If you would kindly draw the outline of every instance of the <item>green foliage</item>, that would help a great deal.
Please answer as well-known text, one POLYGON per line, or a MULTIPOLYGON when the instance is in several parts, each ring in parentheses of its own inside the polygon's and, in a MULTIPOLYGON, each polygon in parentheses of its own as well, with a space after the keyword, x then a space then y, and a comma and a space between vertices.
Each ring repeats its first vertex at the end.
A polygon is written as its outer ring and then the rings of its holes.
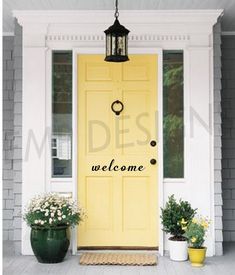
POLYGON ((183 176, 183 140, 183 118, 184 117, 171 114, 169 114, 164 117, 163 122, 164 145, 164 174, 166 177, 170 177, 179 178, 183 176))
POLYGON ((168 52, 165 57, 163 67, 163 123, 164 145, 164 177, 169 178, 182 178, 184 175, 184 142, 183 108, 183 58, 181 53, 172 53, 168 52))
POLYGON ((168 201, 165 206, 165 208, 161 208, 161 213, 162 211, 161 217, 162 221, 163 229, 166 233, 170 233, 173 237, 178 238, 183 236, 185 232, 181 225, 182 220, 187 221, 187 223, 191 221, 196 213, 197 209, 193 209, 190 204, 189 202, 180 200, 179 199, 178 203, 172 194, 168 199, 168 201))
POLYGON ((183 126, 183 117, 181 117, 171 114, 169 114, 164 117, 163 126, 164 134, 164 138, 165 138, 171 139, 171 142, 175 143, 178 142, 179 136, 182 132, 183 126))
POLYGON ((29 226, 37 226, 43 228, 47 228, 47 229, 60 226, 70 226, 72 227, 78 224, 82 219, 84 215, 83 209, 77 206, 76 203, 72 199, 60 196, 55 193, 50 193, 34 197, 29 203, 26 209, 23 217, 29 226))
POLYGON ((182 153, 173 154, 169 155, 166 152, 164 155, 165 160, 164 163, 164 177, 169 178, 182 178, 184 173, 184 167, 183 165, 184 161, 182 153))
POLYGON ((202 247, 205 240, 205 238, 206 232, 209 226, 209 222, 207 219, 203 218, 196 219, 194 218, 188 225, 187 227, 184 235, 188 240, 190 247, 196 248, 200 248, 202 247))
POLYGON ((183 85, 183 65, 176 64, 166 64, 168 65, 164 65, 164 75, 163 84, 165 87, 169 87, 172 89, 176 89, 181 86, 183 85))

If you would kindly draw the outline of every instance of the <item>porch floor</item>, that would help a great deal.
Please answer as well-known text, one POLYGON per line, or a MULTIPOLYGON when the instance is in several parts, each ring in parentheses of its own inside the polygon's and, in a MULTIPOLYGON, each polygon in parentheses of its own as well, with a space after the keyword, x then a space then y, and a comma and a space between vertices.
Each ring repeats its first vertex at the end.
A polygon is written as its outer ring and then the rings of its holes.
POLYGON ((36 261, 35 257, 31 256, 17 256, 13 255, 13 248, 11 242, 3 242, 3 275, 34 275, 32 274, 40 275, 50 274, 61 275, 69 274, 70 275, 111 275, 149 275, 153 274, 162 275, 187 275, 191 274, 195 275, 200 274, 213 275, 217 274, 226 275, 233 275, 235 271, 235 243, 224 244, 224 256, 218 257, 211 257, 206 259, 206 265, 202 268, 192 268, 189 262, 174 262, 169 259, 169 257, 159 257, 159 262, 157 266, 138 267, 132 266, 127 267, 119 266, 80 266, 78 262, 78 256, 74 256, 68 255, 63 263, 55 264, 41 264, 36 261))

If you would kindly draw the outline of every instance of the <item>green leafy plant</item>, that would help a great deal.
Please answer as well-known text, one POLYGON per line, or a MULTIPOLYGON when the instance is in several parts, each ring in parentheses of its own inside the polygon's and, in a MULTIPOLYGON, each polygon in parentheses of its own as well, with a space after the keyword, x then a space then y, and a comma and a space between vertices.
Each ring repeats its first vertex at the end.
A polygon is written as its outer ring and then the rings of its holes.
POLYGON ((173 194, 168 199, 167 204, 166 202, 165 208, 161 208, 161 217, 162 221, 163 229, 166 233, 169 233, 173 236, 169 238, 172 240, 186 240, 185 236, 184 238, 185 228, 184 227, 192 220, 196 213, 197 209, 193 209, 190 204, 189 202, 180 200, 177 202, 173 194), (184 226, 181 225, 184 224, 184 226))
POLYGON ((208 219, 206 218, 200 217, 198 218, 193 218, 191 222, 186 227, 184 236, 188 239, 188 244, 189 242, 190 247, 197 248, 202 248, 205 240, 206 230, 207 232, 210 223, 208 219))
POLYGON ((63 197, 56 193, 47 193, 42 195, 34 197, 29 203, 25 210, 24 216, 23 217, 29 226, 35 226, 43 228, 47 228, 47 229, 60 226, 70 226, 72 227, 78 224, 82 220, 84 216, 84 210, 80 207, 70 198, 63 197))

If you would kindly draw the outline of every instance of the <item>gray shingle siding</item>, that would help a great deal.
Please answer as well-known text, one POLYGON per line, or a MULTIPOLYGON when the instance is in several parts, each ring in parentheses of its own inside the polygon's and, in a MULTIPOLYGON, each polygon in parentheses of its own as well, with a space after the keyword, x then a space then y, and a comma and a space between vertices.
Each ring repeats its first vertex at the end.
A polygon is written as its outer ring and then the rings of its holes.
POLYGON ((3 240, 13 240, 13 214, 14 210, 13 183, 13 141, 14 135, 13 133, 14 129, 13 122, 14 94, 13 89, 14 71, 13 64, 13 60, 14 36, 4 36, 3 39, 3 92, 3 159, 3 240))
POLYGON ((222 152, 223 160, 222 164, 223 190, 223 202, 224 200, 223 209, 223 227, 224 225, 223 233, 224 241, 235 241, 235 36, 223 36, 222 39, 222 144, 223 148, 222 152))
POLYGON ((14 57, 14 70, 15 74, 14 83, 14 142, 13 149, 14 147, 13 160, 13 178, 14 184, 13 193, 14 203, 13 224, 14 230, 15 252, 20 254, 21 248, 21 229, 22 225, 21 220, 21 209, 22 181, 22 27, 15 21, 15 30, 14 49, 13 53, 14 57))
POLYGON ((222 229, 223 225, 222 224, 222 203, 223 205, 222 196, 222 190, 221 183, 222 185, 221 165, 221 161, 222 157, 221 150, 222 145, 221 138, 222 131, 221 130, 221 25, 219 21, 214 27, 213 32, 213 50, 214 72, 214 194, 215 212, 214 210, 215 216, 215 255, 223 255, 223 248, 222 244, 223 240, 222 229))

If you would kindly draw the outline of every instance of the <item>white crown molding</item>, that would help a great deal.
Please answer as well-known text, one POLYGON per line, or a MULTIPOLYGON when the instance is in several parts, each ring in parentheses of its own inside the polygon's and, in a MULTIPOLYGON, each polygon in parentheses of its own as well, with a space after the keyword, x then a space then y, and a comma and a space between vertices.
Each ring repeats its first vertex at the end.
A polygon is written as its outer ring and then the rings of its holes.
MULTIPOLYGON (((202 23, 215 24, 218 17, 223 15, 223 9, 216 10, 120 10, 120 18, 122 22, 138 24, 143 23, 198 23, 202 23)), ((13 10, 13 16, 17 18, 19 23, 23 25, 26 23, 78 23, 94 24, 101 23, 111 23, 113 20, 113 10, 78 10, 74 11, 68 10, 61 11, 55 10, 51 11, 39 10, 13 10)))
MULTIPOLYGON (((50 35, 46 35, 46 41, 52 42, 67 41, 80 42, 99 41, 103 41, 105 40, 105 36, 104 34, 100 35, 88 34, 80 35, 72 34, 66 35, 62 34, 54 34, 50 35)), ((129 41, 134 41, 134 42, 138 41, 141 42, 146 41, 150 42, 161 41, 189 41, 190 39, 190 35, 164 35, 144 34, 140 34, 136 35, 130 35, 129 37, 129 41)))
MULTIPOLYGON (((212 27, 217 21, 218 17, 222 16, 224 10, 129 10, 124 10, 120 12, 120 20, 131 32, 129 36, 129 40, 132 46, 136 47, 143 43, 158 46, 163 46, 163 42, 172 46, 173 42, 183 45, 198 45, 209 46, 209 41, 208 37, 212 34, 212 27)), ((113 11, 109 10, 63 11, 13 11, 13 15, 17 18, 19 24, 23 26, 24 46, 44 46, 46 41, 47 46, 65 43, 71 46, 76 46, 88 44, 95 42, 100 45, 104 43, 104 30, 110 26, 114 20, 113 15, 113 11)))

